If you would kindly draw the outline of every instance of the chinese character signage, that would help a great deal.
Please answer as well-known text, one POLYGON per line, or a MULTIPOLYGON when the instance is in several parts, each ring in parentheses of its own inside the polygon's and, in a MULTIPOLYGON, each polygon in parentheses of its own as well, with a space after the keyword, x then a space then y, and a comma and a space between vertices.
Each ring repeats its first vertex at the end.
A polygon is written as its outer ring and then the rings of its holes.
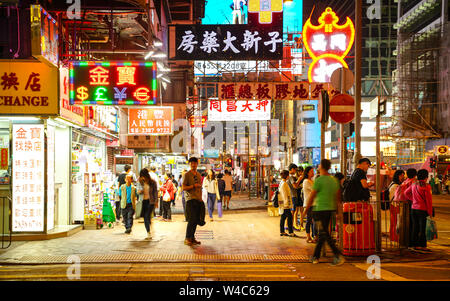
POLYGON ((85 107, 81 106, 74 106, 70 105, 69 96, 69 69, 64 67, 60 67, 60 113, 62 117, 71 121, 79 125, 84 126, 85 124, 85 107))
POLYGON ((129 133, 134 135, 138 134, 155 135, 169 135, 173 134, 173 107, 154 107, 150 108, 138 108, 140 109, 130 108, 129 111, 129 133))
POLYGON ((157 95, 156 64, 152 62, 122 62, 88 61, 75 61, 70 63, 69 78, 69 97, 71 105, 152 105, 156 103, 157 95))
POLYGON ((170 30, 170 40, 176 43, 169 48, 169 59, 176 60, 280 60, 283 56, 283 41, 282 22, 268 26, 259 26, 247 24, 225 25, 176 25, 175 30, 170 30))
POLYGON ((45 174, 44 163, 44 125, 40 124, 13 124, 12 135, 13 133, 12 148, 13 153, 12 172, 12 195, 13 199, 12 206, 12 232, 44 232, 44 180, 45 174))
POLYGON ((39 62, 25 62, 9 61, 7 62, 0 62, 0 114, 9 115, 58 115, 58 90, 57 85, 58 73, 58 69, 39 62))
POLYGON ((319 25, 317 26, 312 24, 310 19, 307 20, 303 28, 303 42, 307 51, 313 60, 308 71, 308 80, 311 82, 329 82, 333 71, 342 67, 349 68, 344 60, 353 45, 355 32, 353 23, 348 16, 344 25, 337 25, 339 19, 330 7, 327 7, 325 11, 319 18, 319 25))
POLYGON ((208 119, 211 121, 247 121, 266 120, 270 120, 271 112, 271 100, 229 100, 225 101, 217 100, 210 100, 208 103, 208 119))
POLYGON ((31 41, 32 55, 39 59, 42 58, 56 66, 58 65, 58 22, 46 11, 39 5, 31 5, 30 13, 31 19, 31 41))
POLYGON ((296 82, 260 82, 256 83, 248 82, 235 82, 231 83, 218 83, 218 100, 251 100, 255 99, 260 100, 301 100, 318 99, 320 91, 323 89, 327 90, 330 88, 328 84, 320 83, 296 82))

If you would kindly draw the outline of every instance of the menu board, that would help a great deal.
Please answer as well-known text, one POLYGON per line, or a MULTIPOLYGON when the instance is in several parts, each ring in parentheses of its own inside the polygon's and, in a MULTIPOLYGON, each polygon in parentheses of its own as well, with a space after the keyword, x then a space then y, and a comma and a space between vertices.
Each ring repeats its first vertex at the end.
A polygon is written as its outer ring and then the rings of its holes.
POLYGON ((13 155, 12 170, 13 174, 12 187, 13 195, 12 210, 12 228, 13 232, 44 232, 44 184, 45 163, 44 156, 44 125, 40 124, 13 124, 13 155))

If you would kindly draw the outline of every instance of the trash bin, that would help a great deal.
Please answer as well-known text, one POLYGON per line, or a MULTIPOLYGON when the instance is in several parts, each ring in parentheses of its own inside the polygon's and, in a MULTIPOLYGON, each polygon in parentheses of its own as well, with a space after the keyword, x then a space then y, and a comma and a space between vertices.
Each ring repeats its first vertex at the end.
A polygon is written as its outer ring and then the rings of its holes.
POLYGON ((344 203, 343 208, 343 254, 347 256, 368 256, 375 253, 375 239, 373 215, 373 208, 369 203, 363 202, 352 202, 348 203, 344 203))

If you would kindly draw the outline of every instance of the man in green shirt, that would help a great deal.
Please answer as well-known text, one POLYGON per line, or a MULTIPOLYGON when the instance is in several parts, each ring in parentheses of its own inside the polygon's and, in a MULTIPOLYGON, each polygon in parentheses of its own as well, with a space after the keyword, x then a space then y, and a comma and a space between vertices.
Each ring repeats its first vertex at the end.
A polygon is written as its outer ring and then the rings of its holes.
POLYGON ((330 175, 328 171, 331 166, 331 162, 326 159, 322 159, 319 168, 320 176, 314 182, 312 191, 306 205, 305 212, 312 206, 312 214, 319 233, 318 241, 312 259, 312 264, 318 264, 322 248, 325 242, 327 242, 335 255, 332 265, 340 265, 344 263, 344 258, 336 245, 329 232, 329 225, 332 215, 337 211, 337 205, 341 203, 341 196, 340 185, 334 177, 330 175))

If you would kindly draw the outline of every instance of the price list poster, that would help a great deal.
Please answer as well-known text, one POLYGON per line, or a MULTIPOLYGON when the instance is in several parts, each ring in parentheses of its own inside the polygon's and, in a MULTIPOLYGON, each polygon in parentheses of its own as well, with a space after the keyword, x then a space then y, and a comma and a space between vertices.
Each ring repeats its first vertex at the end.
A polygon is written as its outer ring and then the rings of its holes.
POLYGON ((12 227, 13 232, 44 232, 44 176, 45 170, 44 166, 45 162, 44 157, 44 125, 40 124, 13 124, 13 182, 12 227))

